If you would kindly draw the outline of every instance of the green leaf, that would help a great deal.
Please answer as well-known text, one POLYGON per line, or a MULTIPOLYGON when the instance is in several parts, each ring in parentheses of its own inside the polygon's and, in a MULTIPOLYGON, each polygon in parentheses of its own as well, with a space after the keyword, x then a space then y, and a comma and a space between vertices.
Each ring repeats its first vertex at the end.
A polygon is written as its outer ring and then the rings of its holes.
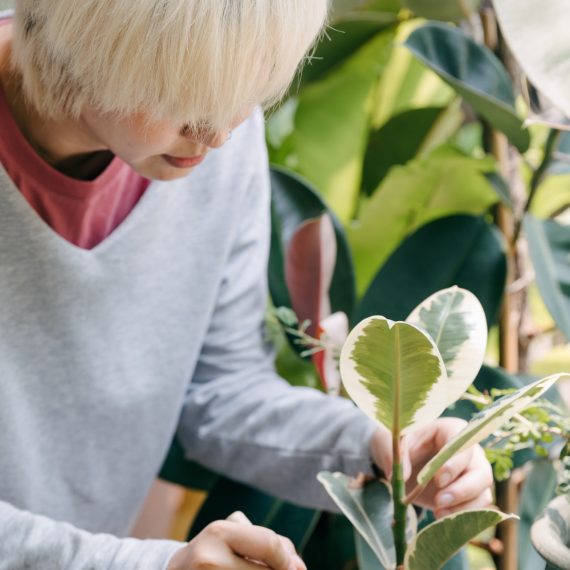
POLYGON ((389 30, 377 35, 342 65, 326 76, 323 80, 311 84, 300 93, 295 118, 295 129, 287 143, 292 147, 287 163, 294 164, 295 170, 314 184, 342 221, 347 222, 353 215, 359 200, 362 164, 368 138, 373 97, 379 77, 393 49, 393 32, 389 30))
POLYGON ((432 71, 422 64, 402 45, 413 30, 417 28, 420 23, 418 19, 401 23, 396 30, 395 43, 393 50, 381 76, 373 106, 372 126, 376 129, 380 127, 392 117, 408 110, 429 107, 446 107, 456 96, 454 91, 432 71))
MULTIPOLYGON (((327 492, 371 548, 377 558, 386 569, 391 569, 395 567, 395 551, 391 527, 393 516, 393 505, 390 487, 384 482, 376 481, 368 483, 363 486, 355 484, 354 480, 341 473, 320 472, 317 477, 327 492)), ((407 511, 408 515, 407 537, 409 541, 416 534, 417 520, 414 509, 410 506, 407 511)))
POLYGON ((471 291, 480 301, 485 311, 487 321, 490 325, 495 321, 503 296, 506 278, 506 259, 500 233, 482 218, 467 216, 452 216, 433 222, 417 231, 401 245, 380 270, 357 308, 355 321, 376 314, 383 314, 394 320, 404 320, 421 301, 437 291, 455 285, 471 291))
MULTIPOLYGON (((392 168, 374 195, 362 205, 360 219, 347 228, 348 238, 351 244, 356 268, 358 292, 362 295, 378 270, 406 237, 422 226, 434 220, 456 214, 481 214, 499 199, 484 176, 484 172, 494 169, 491 160, 480 160, 467 157, 448 147, 441 147, 428 156, 411 161, 405 166, 392 168)), ((411 308, 420 301, 423 297, 414 302, 411 308)))
POLYGON ((527 151, 530 142, 530 138, 515 110, 513 89, 508 75, 502 64, 489 49, 474 42, 458 29, 444 24, 432 22, 423 26, 412 33, 405 44, 418 59, 433 70, 452 87, 481 115, 494 127, 502 131, 521 152, 527 151))
MULTIPOLYGON (((531 204, 530 213, 540 219, 545 219, 550 218, 561 213, 570 207, 570 174, 548 175, 540 185, 531 204)), ((570 173, 570 165, 567 165, 569 169, 570 173)))
POLYGON ((528 213, 524 220, 524 228, 528 243, 530 256, 535 270, 537 284, 544 301, 556 323, 569 341, 570 339, 570 227, 553 221, 539 221, 528 213))
POLYGON ((358 570, 392 570, 395 566, 387 567, 382 564, 372 549, 359 532, 355 531, 355 543, 358 566, 358 570))
POLYGON ((494 189, 504 205, 513 211, 514 207, 513 200, 507 183, 503 177, 496 173, 492 172, 493 173, 486 173, 485 176, 494 189))
POLYGON ((481 0, 403 0, 403 4, 417 16, 425 19, 455 22, 459 22, 467 18, 478 10, 481 4, 481 0))
POLYGON ((386 426, 395 436, 423 427, 441 415, 447 404, 447 377, 442 359, 432 339, 418 328, 405 322, 394 322, 381 317, 369 317, 357 325, 351 332, 342 349, 340 363, 342 382, 351 398, 365 414, 386 426))
POLYGON ((307 220, 320 217, 324 212, 328 212, 333 222, 337 243, 337 258, 331 285, 329 292, 332 312, 342 311, 348 315, 352 314, 355 301, 355 291, 354 274, 351 255, 342 225, 315 191, 301 178, 282 169, 273 168, 271 174, 272 196, 272 238, 269 265, 269 285, 274 307, 284 306, 291 307, 291 301, 285 283, 285 264, 283 252, 288 249, 290 242, 298 228, 307 220))
POLYGON ((455 286, 436 293, 424 301, 411 312, 406 321, 426 331, 433 339, 443 359, 449 380, 448 387, 448 404, 455 402, 473 382, 478 374, 484 359, 487 341, 487 325, 483 309, 479 301, 470 291, 455 286))
POLYGON ((492 509, 465 511, 445 517, 433 523, 421 531, 409 545, 406 554, 404 564, 406 570, 438 570, 463 546, 476 537, 483 531, 508 519, 516 518, 516 515, 508 515, 492 509))
POLYGON ((558 374, 537 381, 516 391, 512 395, 503 397, 490 406, 479 413, 468 423, 466 427, 443 447, 424 467, 418 475, 417 480, 418 484, 425 485, 431 480, 436 473, 450 458, 471 446, 481 441, 503 425, 507 421, 525 408, 533 401, 543 394, 561 378, 570 376, 566 374, 558 374))
POLYGON ((364 162, 362 186, 364 191, 368 196, 372 195, 382 180, 393 166, 404 164, 419 154, 424 154, 432 150, 449 139, 462 123, 463 113, 455 104, 447 108, 435 107, 429 107, 407 110, 393 117, 377 130, 371 131, 364 162))
POLYGON ((543 2, 536 0, 495 0, 494 7, 503 33, 516 59, 533 84, 569 117, 570 115, 570 79, 567 66, 570 56, 567 25, 568 19, 568 3, 564 0, 550 0, 543 2))

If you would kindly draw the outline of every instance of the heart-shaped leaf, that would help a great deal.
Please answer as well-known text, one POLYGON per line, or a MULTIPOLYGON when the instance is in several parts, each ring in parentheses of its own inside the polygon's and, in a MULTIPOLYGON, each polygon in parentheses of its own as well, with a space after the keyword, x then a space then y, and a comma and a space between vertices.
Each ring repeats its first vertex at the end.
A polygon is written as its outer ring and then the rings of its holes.
POLYGON ((444 446, 424 467, 417 476, 418 485, 426 485, 443 465, 453 456, 481 441, 500 427, 511 418, 524 409, 533 401, 543 394, 561 378, 570 378, 569 374, 557 374, 537 381, 522 388, 510 395, 497 400, 494 404, 483 410, 470 421, 465 428, 444 446))
MULTIPOLYGON (((341 473, 320 472, 317 477, 331 497, 370 547, 381 564, 388 570, 395 568, 395 549, 391 527, 393 516, 393 503, 390 488, 385 482, 377 481, 361 484, 341 473)), ((417 519, 414 509, 410 506, 407 511, 407 539, 411 540, 416 533, 417 525, 417 519)))
POLYGON ((569 262, 570 252, 570 225, 563 225, 551 220, 539 221, 531 215, 527 214, 524 221, 524 228, 528 242, 530 255, 535 269, 536 279, 541 295, 552 316, 563 333, 570 341, 570 266, 569 262))
POLYGON ((506 514, 490 509, 483 509, 479 510, 468 510, 445 517, 431 524, 418 533, 408 546, 404 562, 405 570, 438 570, 462 547, 485 530, 509 519, 516 518, 516 515, 506 514))
POLYGON ((521 152, 527 151, 530 142, 529 134, 523 127, 523 121, 516 115, 514 95, 510 79, 504 67, 491 50, 473 41, 457 28, 435 22, 431 22, 413 31, 405 44, 417 58, 434 71, 451 86, 481 115, 494 127, 502 131, 521 152))
POLYGON ((441 415, 448 402, 447 388, 448 381, 444 363, 431 337, 413 325, 403 322, 396 322, 377 316, 365 319, 353 329, 342 349, 340 363, 342 382, 351 398, 365 414, 386 426, 396 436, 423 427, 441 415))
POLYGON ((406 320, 424 330, 432 337, 443 359, 449 380, 448 389, 448 404, 456 402, 475 379, 483 363, 487 341, 487 325, 484 311, 479 301, 470 291, 455 286, 435 293, 415 308, 406 320))

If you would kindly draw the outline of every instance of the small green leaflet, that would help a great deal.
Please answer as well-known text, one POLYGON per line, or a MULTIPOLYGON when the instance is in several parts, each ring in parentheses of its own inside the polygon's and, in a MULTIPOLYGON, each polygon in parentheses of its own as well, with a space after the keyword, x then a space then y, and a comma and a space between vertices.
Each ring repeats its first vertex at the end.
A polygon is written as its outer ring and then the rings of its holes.
POLYGON ((558 374, 541 379, 520 389, 513 393, 498 400, 492 405, 478 414, 468 423, 466 427, 442 448, 424 467, 416 478, 419 485, 426 485, 443 465, 454 455, 481 441, 500 427, 513 416, 521 411, 550 388, 558 380, 563 377, 570 378, 570 374, 558 374))

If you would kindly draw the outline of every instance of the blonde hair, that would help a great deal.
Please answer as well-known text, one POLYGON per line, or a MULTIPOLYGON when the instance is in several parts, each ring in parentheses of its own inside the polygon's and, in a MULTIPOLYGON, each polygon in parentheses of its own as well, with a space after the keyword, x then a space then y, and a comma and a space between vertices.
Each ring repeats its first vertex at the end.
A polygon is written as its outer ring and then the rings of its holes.
POLYGON ((226 128, 233 118, 255 104, 271 105, 277 101, 288 88, 300 63, 305 58, 327 19, 328 0, 18 0, 15 4, 15 31, 12 63, 22 79, 24 95, 39 112, 47 116, 67 115, 78 116, 85 103, 90 103, 103 112, 114 112, 126 115, 143 111, 152 117, 196 125, 206 123, 215 128, 226 128))

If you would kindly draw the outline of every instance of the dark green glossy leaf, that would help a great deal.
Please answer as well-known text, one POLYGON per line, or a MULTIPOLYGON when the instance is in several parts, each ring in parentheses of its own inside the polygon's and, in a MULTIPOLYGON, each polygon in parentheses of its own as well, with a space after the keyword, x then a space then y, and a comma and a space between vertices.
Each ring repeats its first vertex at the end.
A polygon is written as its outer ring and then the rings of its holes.
POLYGON ((309 219, 319 217, 325 210, 331 215, 337 240, 337 259, 330 291, 330 295, 332 312, 341 311, 351 315, 354 305, 355 293, 354 274, 351 256, 343 228, 337 219, 314 190, 302 178, 280 169, 273 169, 271 174, 273 227, 271 250, 269 265, 269 285, 274 306, 291 306, 289 296, 285 286, 283 250, 288 246, 293 235, 300 224, 309 219))
POLYGON ((528 242, 530 255, 535 269, 536 279, 541 295, 552 316, 560 329, 570 341, 570 265, 568 261, 570 256, 570 226, 551 221, 539 221, 531 215, 527 214, 524 221, 524 228, 528 242))
POLYGON ((330 27, 320 41, 310 59, 302 69, 301 82, 301 87, 320 79, 340 65, 377 34, 392 24, 396 21, 396 15, 389 13, 381 13, 372 18, 363 16, 348 20, 335 21, 334 25, 330 27))
POLYGON ((434 71, 460 94, 468 103, 494 127, 505 133, 511 142, 522 152, 528 149, 530 138, 515 110, 513 89, 508 75, 502 64, 488 48, 474 42, 458 29, 447 25, 431 22, 414 31, 405 43, 415 56, 434 71))
POLYGON ((454 22, 458 22, 467 18, 479 9, 482 0, 403 0, 403 4, 413 12, 416 16, 427 19, 454 22))
POLYGON ((236 511, 242 511, 253 524, 270 528, 276 532, 291 539, 298 549, 302 548, 306 543, 321 513, 316 511, 299 507, 282 501, 246 485, 231 480, 221 476, 211 489, 207 498, 195 519, 189 534, 189 539, 194 537, 209 524, 214 521, 227 518, 230 514, 236 511))
MULTIPOLYGON (((426 107, 405 111, 391 118, 379 129, 371 132, 364 162, 362 183, 363 191, 370 196, 376 189, 392 166, 404 164, 413 158, 421 151, 428 151, 435 146, 429 139, 433 137, 446 115, 447 109, 439 107, 426 107)), ((437 142, 442 143, 459 127, 462 114, 458 109, 445 126, 443 132, 437 133, 437 142)))
POLYGON ((452 216, 430 223, 419 230, 405 241, 386 262, 374 279, 356 311, 356 323, 370 315, 384 315, 393 320, 403 320, 422 301, 437 291, 455 285, 470 290, 481 301, 489 325, 494 323, 503 297, 506 275, 506 260, 501 238, 497 231, 482 218, 470 216, 452 216))
POLYGON ((215 484, 219 475, 202 466, 185 458, 183 449, 177 439, 174 439, 166 459, 161 469, 159 476, 161 479, 189 488, 205 491, 209 491, 215 484))

